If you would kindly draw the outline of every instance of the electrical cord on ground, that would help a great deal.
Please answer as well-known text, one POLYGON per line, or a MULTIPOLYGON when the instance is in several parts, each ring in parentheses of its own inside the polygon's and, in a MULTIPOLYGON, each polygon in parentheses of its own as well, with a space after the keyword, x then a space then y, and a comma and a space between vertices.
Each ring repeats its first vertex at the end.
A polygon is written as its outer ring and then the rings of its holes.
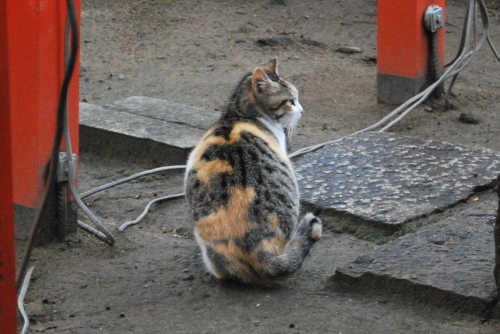
POLYGON ((127 222, 121 225, 118 229, 122 231, 129 226, 137 224, 146 216, 150 209, 152 205, 158 202, 168 200, 179 198, 184 196, 186 194, 182 193, 171 195, 170 195, 158 198, 149 202, 142 213, 139 217, 132 221, 127 222))
POLYGON ((114 181, 95 188, 88 191, 80 195, 82 199, 98 192, 111 188, 118 185, 138 178, 144 176, 163 171, 179 169, 184 169, 187 167, 184 165, 176 165, 174 166, 168 166, 160 167, 153 169, 134 174, 125 178, 114 181))
POLYGON ((33 249, 34 241, 44 213, 47 209, 51 194, 56 183, 58 161, 59 157, 59 149, 61 144, 64 128, 64 124, 66 97, 68 93, 69 87, 75 67, 78 53, 78 25, 75 7, 72 0, 67 0, 67 4, 71 29, 71 51, 68 63, 66 67, 59 97, 56 119, 56 127, 49 165, 49 169, 45 185, 46 187, 41 204, 40 208, 37 213, 32 226, 18 274, 16 279, 17 287, 18 292, 21 284, 21 278, 23 277, 33 249))
MULTIPOLYGON (((448 102, 449 96, 459 73, 469 64, 473 56, 483 45, 486 40, 495 55, 500 62, 500 55, 494 46, 489 33, 489 23, 487 9, 483 0, 470 0, 465 19, 458 53, 454 59, 448 64, 444 66, 449 68, 444 72, 442 76, 422 92, 411 98, 375 124, 371 125, 352 134, 350 136, 382 127, 378 132, 385 132, 401 120, 409 113, 422 103, 427 100, 431 93, 442 85, 448 79, 452 79, 446 94, 445 100, 448 102), (478 21, 476 6, 479 10, 482 24, 482 35, 480 39, 477 38, 478 31, 477 27, 478 21), (467 52, 466 49, 470 43, 470 34, 472 28, 475 36, 472 50, 467 52)), ((82 198, 89 196, 97 192, 131 180, 141 176, 150 174, 169 169, 183 169, 187 166, 167 166, 145 171, 91 190, 81 195, 82 198)), ((288 155, 290 159, 295 158, 304 154, 312 152, 327 145, 344 140, 346 137, 336 139, 300 149, 288 155)), ((177 198, 185 195, 183 194, 162 197, 151 201, 141 215, 134 221, 125 223, 120 226, 119 230, 123 230, 132 224, 136 224, 142 220, 148 212, 151 205, 161 200, 177 198)))
MULTIPOLYGON (((113 187, 118 185, 138 178, 144 176, 159 172, 169 170, 184 169, 187 167, 184 165, 176 165, 174 166, 166 166, 153 169, 134 174, 125 178, 120 179, 103 185, 90 190, 80 195, 81 199, 87 197, 96 193, 113 187)), ((168 200, 175 199, 184 196, 184 192, 179 194, 171 195, 161 197, 153 200, 149 202, 143 212, 139 217, 132 221, 127 222, 121 225, 118 229, 122 231, 130 225, 134 225, 138 223, 146 216, 150 209, 152 205, 158 202, 168 200)), ((79 226, 83 228, 87 231, 93 234, 102 239, 103 235, 98 233, 95 229, 93 229, 88 226, 83 226, 84 224, 78 221, 79 226)))
POLYGON ((24 321, 23 327, 22 329, 21 334, 25 334, 27 331, 29 327, 29 319, 24 308, 24 300, 30 281, 32 273, 35 267, 31 267, 28 271, 24 279, 23 284, 21 288, 21 290, 18 296, 18 307, 19 311, 21 314, 24 321))
MULTIPOLYGON (((68 162, 68 185, 75 201, 80 208, 97 227, 97 230, 87 225, 79 220, 76 221, 78 225, 88 232, 111 245, 115 244, 115 239, 99 220, 88 208, 83 202, 76 188, 75 182, 76 178, 76 163, 73 155, 69 125, 68 116, 68 105, 67 94, 65 100, 64 125, 64 136, 66 151, 68 162)), ((70 42, 70 25, 67 24, 65 40, 65 62, 67 63, 69 60, 70 53, 68 49, 70 42)), ((77 27, 73 29, 79 29, 77 27)))

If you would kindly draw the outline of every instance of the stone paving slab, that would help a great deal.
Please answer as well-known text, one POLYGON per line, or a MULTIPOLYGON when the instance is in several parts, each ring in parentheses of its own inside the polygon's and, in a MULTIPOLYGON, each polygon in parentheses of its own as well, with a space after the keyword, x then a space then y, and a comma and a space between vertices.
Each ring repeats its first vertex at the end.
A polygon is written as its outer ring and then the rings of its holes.
POLYGON ((134 115, 141 116, 154 120, 158 120, 173 124, 181 125, 207 131, 211 125, 215 123, 220 116, 220 112, 211 111, 176 103, 172 103, 164 100, 141 96, 135 96, 116 101, 102 107, 105 109, 109 109, 134 115))
POLYGON ((425 227, 415 233, 409 234, 364 255, 353 262, 337 270, 332 278, 333 286, 339 288, 345 288, 355 291, 373 291, 382 293, 393 292, 402 294, 410 298, 456 309, 478 313, 483 312, 491 302, 496 290, 493 273, 494 263, 494 221, 498 203, 495 191, 491 190, 481 194, 478 201, 465 204, 466 208, 437 223, 425 227))
POLYGON ((185 164, 188 154, 204 133, 219 117, 219 113, 157 99, 145 97, 129 97, 104 106, 97 106, 85 103, 80 103, 80 143, 83 151, 153 161, 171 164, 185 164))
POLYGON ((295 162, 302 202, 312 209, 319 208, 328 215, 338 215, 389 230, 394 231, 404 223, 438 212, 467 199, 473 192, 493 186, 500 171, 500 153, 485 149, 456 145, 434 140, 427 140, 388 133, 367 132, 351 136, 304 156, 295 162))

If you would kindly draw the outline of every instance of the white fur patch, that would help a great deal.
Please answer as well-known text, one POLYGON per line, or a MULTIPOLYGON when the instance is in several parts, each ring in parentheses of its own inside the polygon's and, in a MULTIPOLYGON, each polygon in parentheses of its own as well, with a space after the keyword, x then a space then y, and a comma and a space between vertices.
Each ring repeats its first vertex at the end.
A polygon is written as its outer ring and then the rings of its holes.
POLYGON ((311 234, 311 238, 315 240, 319 240, 321 238, 322 234, 322 228, 321 224, 317 223, 314 223, 312 227, 311 234))
POLYGON ((287 150, 285 133, 284 132, 283 127, 280 123, 274 122, 272 123, 263 117, 258 117, 257 119, 259 120, 267 126, 278 140, 280 147, 285 155, 287 155, 287 150))
POLYGON ((322 223, 320 219, 312 214, 313 213, 309 212, 304 216, 303 220, 304 218, 305 223, 309 224, 313 219, 317 221, 312 224, 310 237, 315 240, 319 240, 321 238, 322 234, 322 223))
POLYGON ((184 186, 188 185, 187 184, 187 181, 189 173, 192 168, 194 164, 193 154, 194 150, 189 154, 189 155, 184 176, 184 186))
POLYGON ((213 275, 218 278, 221 278, 219 273, 216 271, 214 266, 207 254, 207 245, 204 240, 201 239, 198 234, 195 227, 195 229, 194 234, 202 252, 202 257, 206 267, 209 272, 213 275))

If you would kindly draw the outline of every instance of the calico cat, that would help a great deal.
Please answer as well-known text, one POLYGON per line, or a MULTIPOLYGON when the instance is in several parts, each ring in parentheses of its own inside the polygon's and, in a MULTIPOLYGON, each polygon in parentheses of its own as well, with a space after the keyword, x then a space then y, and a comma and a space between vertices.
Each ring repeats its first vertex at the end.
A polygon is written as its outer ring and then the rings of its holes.
POLYGON ((322 221, 310 212, 299 221, 299 195, 297 182, 292 165, 287 155, 287 143, 303 110, 298 100, 298 91, 293 85, 278 75, 277 60, 274 59, 244 76, 236 86, 222 115, 213 127, 206 132, 189 156, 185 178, 185 189, 191 215, 195 223, 195 235, 202 252, 203 259, 209 272, 219 279, 236 279, 246 283, 256 284, 269 282, 275 278, 287 276, 298 269, 314 243, 321 237, 322 221))

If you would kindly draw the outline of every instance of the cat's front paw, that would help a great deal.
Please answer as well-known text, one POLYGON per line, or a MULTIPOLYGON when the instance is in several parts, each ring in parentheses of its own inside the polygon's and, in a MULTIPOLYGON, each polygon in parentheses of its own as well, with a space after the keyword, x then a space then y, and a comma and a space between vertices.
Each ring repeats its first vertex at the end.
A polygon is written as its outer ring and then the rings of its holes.
POLYGON ((322 223, 321 219, 320 219, 310 212, 305 215, 303 220, 305 225, 309 227, 309 234, 308 236, 312 239, 316 241, 320 239, 322 234, 322 223))

